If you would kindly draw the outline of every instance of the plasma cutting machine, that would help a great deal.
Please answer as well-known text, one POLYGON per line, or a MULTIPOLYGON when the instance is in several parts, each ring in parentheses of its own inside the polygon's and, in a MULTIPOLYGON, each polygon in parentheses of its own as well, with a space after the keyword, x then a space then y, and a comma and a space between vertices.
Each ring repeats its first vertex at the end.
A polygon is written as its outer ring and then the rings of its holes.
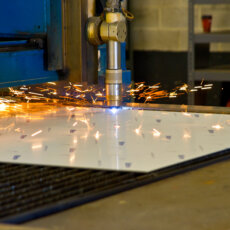
POLYGON ((0 0, 1 5, 0 16, 0 88, 41 83, 53 81, 65 80, 73 82, 84 82, 91 84, 97 82, 98 62, 98 57, 97 46, 103 43, 107 44, 108 53, 107 57, 108 61, 108 65, 106 73, 106 84, 107 100, 116 105, 121 101, 122 85, 121 54, 121 47, 120 43, 125 41, 126 37, 126 24, 124 14, 121 8, 121 0, 107 0, 106 5, 101 1, 104 8, 104 17, 94 17, 96 0, 38 0, 34 1, 26 0, 0 0))

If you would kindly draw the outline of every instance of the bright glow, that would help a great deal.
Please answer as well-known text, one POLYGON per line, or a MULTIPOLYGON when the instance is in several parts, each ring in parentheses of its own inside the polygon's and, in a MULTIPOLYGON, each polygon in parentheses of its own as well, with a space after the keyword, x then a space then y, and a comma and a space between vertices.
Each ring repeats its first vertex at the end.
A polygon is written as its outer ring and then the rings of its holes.
POLYGON ((186 139, 190 139, 191 137, 191 135, 187 132, 185 132, 183 138, 186 139))
POLYGON ((161 134, 158 130, 154 129, 153 130, 153 136, 156 137, 160 137, 161 135, 161 134))
POLYGON ((202 90, 208 90, 212 89, 212 87, 203 87, 202 90))
POLYGON ((152 86, 149 86, 150 89, 157 89, 161 87, 157 85, 156 85, 152 86))
POLYGON ((29 92, 29 94, 38 96, 42 96, 43 98, 44 95, 39 93, 31 92, 29 92))
POLYGON ((78 123, 79 122, 75 122, 73 125, 74 128, 78 123))
POLYGON ((42 147, 41 143, 40 145, 33 145, 32 148, 33 150, 37 149, 41 149, 42 147))
POLYGON ((87 133, 83 136, 81 136, 81 139, 87 140, 88 138, 88 133, 87 133))
POLYGON ((116 129, 120 129, 120 125, 114 125, 115 130, 116 129))
POLYGON ((15 132, 21 133, 21 131, 22 133, 21 128, 17 128, 16 130, 15 128, 15 132))
POLYGON ((70 163, 73 163, 74 162, 76 158, 75 154, 72 154, 70 157, 70 163))
POLYGON ((111 111, 113 114, 117 114, 119 109, 115 108, 112 108, 111 111))
POLYGON ((197 92, 199 90, 195 89, 191 89, 190 92, 197 92))
POLYGON ((6 104, 2 103, 0 103, 0 111, 5 111, 6 110, 8 106, 6 104))
POLYGON ((169 98, 176 98, 178 94, 176 92, 172 92, 169 94, 169 98))
POLYGON ((213 84, 207 84, 205 85, 203 86, 205 87, 213 87, 213 84))
POLYGON ((72 111, 76 109, 74 108, 69 108, 68 106, 67 110, 70 111, 72 111))
POLYGON ((101 135, 99 131, 97 131, 95 135, 95 139, 98 140, 99 140, 101 135))
POLYGON ((56 83, 54 82, 48 82, 48 84, 52 85, 56 85, 56 83))
POLYGON ((74 144, 77 144, 78 142, 77 138, 76 137, 73 141, 74 144))
POLYGON ((33 137, 38 135, 42 133, 42 130, 40 130, 36 132, 31 135, 33 137))
POLYGON ((188 85, 186 84, 184 85, 178 90, 183 91, 187 91, 188 87, 188 85))
POLYGON ((191 114, 186 112, 182 114, 185 116, 190 117, 193 115, 191 114))
POLYGON ((212 128, 218 130, 223 129, 223 127, 221 125, 217 124, 218 125, 213 125, 212 128))
POLYGON ((135 133, 138 135, 140 135, 141 130, 142 126, 138 127, 140 128, 135 129, 135 133))

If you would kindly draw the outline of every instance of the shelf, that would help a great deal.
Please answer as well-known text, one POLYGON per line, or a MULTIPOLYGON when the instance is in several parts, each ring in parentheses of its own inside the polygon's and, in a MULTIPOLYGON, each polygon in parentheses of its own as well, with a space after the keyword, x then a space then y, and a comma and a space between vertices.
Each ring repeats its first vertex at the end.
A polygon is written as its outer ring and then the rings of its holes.
POLYGON ((219 32, 205 33, 195 34, 194 37, 194 42, 197 43, 230 43, 230 31, 223 31, 219 32))
POLYGON ((230 0, 193 0, 193 3, 196 4, 230 4, 230 0))
POLYGON ((209 81, 223 81, 230 82, 230 69, 204 69, 200 70, 196 70, 194 74, 194 80, 200 81, 204 80, 209 81))

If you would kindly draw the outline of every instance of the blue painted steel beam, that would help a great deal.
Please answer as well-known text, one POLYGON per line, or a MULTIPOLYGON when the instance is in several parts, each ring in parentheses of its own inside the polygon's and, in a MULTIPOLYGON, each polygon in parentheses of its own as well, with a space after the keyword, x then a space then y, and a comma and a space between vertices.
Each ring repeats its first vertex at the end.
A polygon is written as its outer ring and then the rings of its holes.
POLYGON ((42 37, 47 43, 47 50, 39 50, 0 52, 0 88, 5 87, 22 85, 23 84, 35 84, 50 81, 58 81, 58 75, 57 70, 63 70, 63 64, 62 17, 62 0, 0 0, 0 38, 4 38, 4 41, 0 42, 0 47, 8 47, 20 45, 25 45, 28 41, 25 40, 28 38, 42 37), (17 41, 16 38, 21 38, 21 41, 17 41), (15 38, 14 42, 11 38, 15 38))
POLYGON ((20 36, 24 37, 33 34, 47 34, 47 6, 50 0, 0 0, 0 23, 1 21, 0 28, 0 37, 9 37, 20 36))
POLYGON ((47 82, 52 81, 58 81, 58 73, 55 71, 46 71, 44 60, 44 50, 29 50, 31 51, 9 52, 4 52, 0 53, 0 88, 15 86, 27 85, 47 82))

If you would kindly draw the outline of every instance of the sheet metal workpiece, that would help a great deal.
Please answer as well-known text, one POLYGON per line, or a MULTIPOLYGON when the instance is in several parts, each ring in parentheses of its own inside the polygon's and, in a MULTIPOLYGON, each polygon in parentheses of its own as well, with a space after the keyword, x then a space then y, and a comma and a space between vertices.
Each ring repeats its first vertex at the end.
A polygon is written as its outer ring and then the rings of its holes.
POLYGON ((123 171, 142 172, 150 172, 204 157, 212 156, 212 154, 229 149, 230 118, 230 114, 217 114, 209 113, 212 110, 207 110, 208 113, 189 112, 162 111, 156 110, 146 105, 144 110, 137 106, 137 109, 129 107, 115 108, 101 108, 68 106, 63 106, 35 104, 25 104, 21 108, 24 112, 16 116, 4 114, 0 113, 0 130, 1 134, 0 143, 0 161, 4 162, 67 167, 93 169, 103 169, 123 171))

